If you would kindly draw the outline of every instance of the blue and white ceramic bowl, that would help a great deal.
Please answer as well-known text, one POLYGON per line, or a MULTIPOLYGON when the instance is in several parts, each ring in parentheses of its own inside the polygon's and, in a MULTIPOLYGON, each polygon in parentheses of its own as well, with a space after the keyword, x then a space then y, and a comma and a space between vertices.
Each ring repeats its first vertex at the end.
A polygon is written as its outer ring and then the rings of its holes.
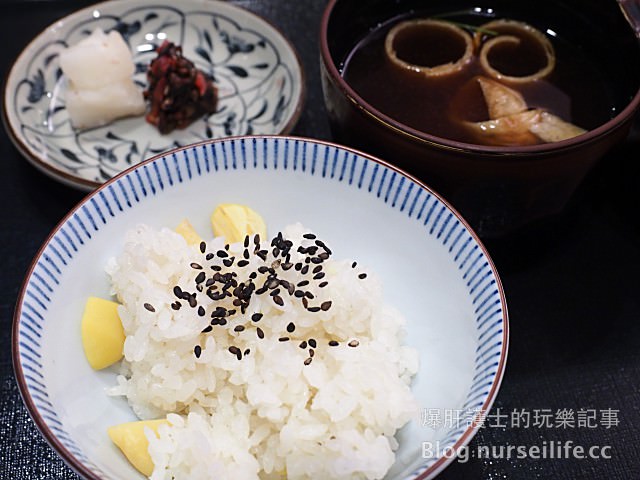
POLYGON ((109 296, 109 287, 104 263, 121 249, 125 231, 140 223, 173 227, 187 216, 199 232, 209 231, 209 214, 219 202, 249 204, 262 214, 271 230, 299 221, 328 240, 337 258, 353 258, 371 267, 382 278, 388 302, 398 308, 407 319, 407 342, 419 350, 421 366, 412 386, 420 406, 413 420, 398 433, 399 451, 388 479, 432 478, 452 460, 449 449, 461 447, 471 439, 496 396, 505 369, 508 341, 507 308, 499 276, 483 245, 456 212, 442 198, 415 179, 381 161, 348 148, 312 140, 269 136, 222 139, 177 149, 140 164, 104 184, 75 207, 54 230, 36 256, 27 275, 17 303, 13 329, 13 357, 17 381, 29 411, 44 436, 69 465, 88 479, 139 478, 106 435, 107 426, 136 419, 124 400, 106 396, 104 389, 116 383, 114 370, 94 372, 85 361, 80 334, 80 320, 87 296, 109 296), (425 442, 432 442, 434 455, 425 442))
POLYGON ((295 50, 275 28, 254 14, 226 2, 213 0, 116 0, 88 7, 60 20, 45 30, 28 45, 16 61, 8 76, 4 98, 5 125, 16 146, 31 163, 50 176, 66 184, 90 191, 123 170, 145 159, 173 148, 212 138, 239 135, 289 133, 300 115, 304 93, 303 72, 295 50), (137 68, 134 80, 143 88, 146 84, 146 67, 155 56, 154 48, 166 39, 182 46, 184 55, 213 77, 220 93, 217 112, 194 123, 186 129, 163 136, 141 116, 118 120, 100 128, 73 130, 65 106, 65 78, 59 67, 58 57, 61 50, 78 42, 97 28, 119 31, 131 48, 137 68))

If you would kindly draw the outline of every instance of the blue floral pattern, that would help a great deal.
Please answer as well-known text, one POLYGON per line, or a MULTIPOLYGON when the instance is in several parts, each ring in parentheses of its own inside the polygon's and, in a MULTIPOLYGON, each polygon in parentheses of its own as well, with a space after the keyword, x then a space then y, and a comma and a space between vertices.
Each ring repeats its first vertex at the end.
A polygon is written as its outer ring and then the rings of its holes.
POLYGON ((206 11, 194 7, 147 4, 140 2, 126 2, 129 9, 116 15, 110 12, 109 4, 100 5, 100 9, 72 24, 65 26, 54 42, 42 41, 39 48, 27 59, 11 98, 13 131, 27 147, 27 151, 56 170, 78 179, 80 188, 94 187, 129 167, 151 156, 172 148, 211 138, 249 134, 278 134, 288 128, 298 111, 301 94, 301 72, 294 52, 258 18, 230 5, 214 1, 206 11), (99 128, 76 130, 72 127, 65 105, 65 78, 59 67, 58 56, 62 50, 86 37, 96 28, 119 31, 131 48, 136 66, 134 81, 143 89, 146 85, 146 67, 155 56, 155 48, 166 39, 183 47, 183 54, 214 79, 219 92, 218 108, 216 112, 195 122, 186 129, 163 136, 142 117, 121 119, 99 128))

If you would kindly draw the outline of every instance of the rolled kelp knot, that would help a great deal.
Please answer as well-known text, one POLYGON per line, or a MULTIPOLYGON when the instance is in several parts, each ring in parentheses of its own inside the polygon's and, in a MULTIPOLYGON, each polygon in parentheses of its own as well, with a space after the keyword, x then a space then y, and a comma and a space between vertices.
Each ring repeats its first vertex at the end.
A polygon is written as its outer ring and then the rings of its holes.
POLYGON ((472 36, 460 27, 450 22, 432 19, 418 19, 400 22, 389 31, 385 40, 385 48, 386 54, 390 61, 404 70, 418 73, 428 77, 441 77, 461 71, 472 59, 474 49, 472 36), (422 44, 421 48, 415 47, 422 44))
POLYGON ((509 83, 523 83, 532 82, 546 77, 555 69, 556 59, 554 48, 548 38, 541 32, 530 25, 517 21, 505 19, 498 19, 483 25, 477 30, 474 36, 474 43, 479 52, 479 61, 482 68, 487 75, 495 79, 509 83), (494 32, 498 35, 488 39, 484 33, 488 31, 494 32))

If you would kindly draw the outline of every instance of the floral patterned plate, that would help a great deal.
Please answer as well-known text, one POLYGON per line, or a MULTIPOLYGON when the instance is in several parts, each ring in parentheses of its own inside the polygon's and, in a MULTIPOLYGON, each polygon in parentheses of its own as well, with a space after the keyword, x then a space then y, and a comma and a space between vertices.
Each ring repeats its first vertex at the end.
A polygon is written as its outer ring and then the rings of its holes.
POLYGON ((300 115, 304 92, 303 73, 295 50, 276 29, 258 16, 226 2, 211 0, 189 0, 177 2, 166 0, 118 0, 94 5, 76 12, 52 25, 33 40, 17 59, 8 76, 4 98, 4 119, 6 128, 17 147, 33 165, 57 180, 83 190, 91 190, 127 168, 164 151, 206 139, 240 135, 289 133, 300 115), (59 67, 59 53, 88 35, 96 28, 119 31, 132 50, 136 69, 134 80, 143 89, 146 85, 146 67, 155 56, 155 48, 166 39, 182 46, 184 55, 213 78, 220 93, 217 112, 195 122, 185 129, 162 135, 141 116, 117 120, 102 127, 80 130, 72 128, 65 104, 66 79, 59 67))

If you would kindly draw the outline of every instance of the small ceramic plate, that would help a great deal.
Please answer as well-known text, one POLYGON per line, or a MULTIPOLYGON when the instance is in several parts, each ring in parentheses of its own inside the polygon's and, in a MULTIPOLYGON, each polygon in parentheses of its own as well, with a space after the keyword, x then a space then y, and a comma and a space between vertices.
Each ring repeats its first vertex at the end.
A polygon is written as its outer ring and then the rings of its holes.
POLYGON ((356 259, 376 273, 382 281, 385 300, 406 316, 407 343, 419 351, 420 368, 411 386, 419 405, 412 420, 396 434, 399 445, 395 461, 385 480, 421 480, 432 478, 456 457, 451 453, 470 442, 498 392, 507 356, 508 334, 507 306, 497 270, 477 237, 443 199, 415 179, 370 156, 329 143, 280 136, 250 137, 218 140, 173 150, 128 170, 91 193, 63 219, 39 251, 30 268, 18 299, 13 326, 13 358, 17 381, 27 408, 46 439, 75 471, 92 480, 141 479, 107 436, 107 427, 136 419, 125 399, 108 396, 104 389, 116 385, 116 369, 92 370, 84 356, 80 332, 82 312, 88 295, 109 298, 110 284, 104 270, 106 262, 121 251, 126 231, 141 223, 171 228, 187 217, 204 238, 210 230, 209 215, 217 204, 227 202, 249 205, 259 211, 272 234, 290 223, 301 222, 328 242, 337 259, 356 259))
POLYGON ((45 173, 66 184, 85 190, 91 190, 125 169, 147 158, 173 148, 212 138, 238 135, 287 133, 292 129, 300 114, 304 91, 302 70, 295 50, 275 28, 256 15, 224 2, 213 0, 127 0, 101 3, 76 12, 50 26, 30 43, 18 58, 8 76, 4 98, 5 125, 14 143, 30 162, 45 173), (156 55, 154 49, 165 39, 182 46, 184 56, 194 62, 198 68, 212 76, 220 92, 217 112, 195 122, 185 129, 162 135, 141 116, 117 120, 103 127, 81 130, 72 128, 65 104, 66 81, 58 62, 59 52, 84 38, 97 28, 119 31, 131 49, 136 66, 135 81, 143 89, 146 85, 146 67, 156 55))

